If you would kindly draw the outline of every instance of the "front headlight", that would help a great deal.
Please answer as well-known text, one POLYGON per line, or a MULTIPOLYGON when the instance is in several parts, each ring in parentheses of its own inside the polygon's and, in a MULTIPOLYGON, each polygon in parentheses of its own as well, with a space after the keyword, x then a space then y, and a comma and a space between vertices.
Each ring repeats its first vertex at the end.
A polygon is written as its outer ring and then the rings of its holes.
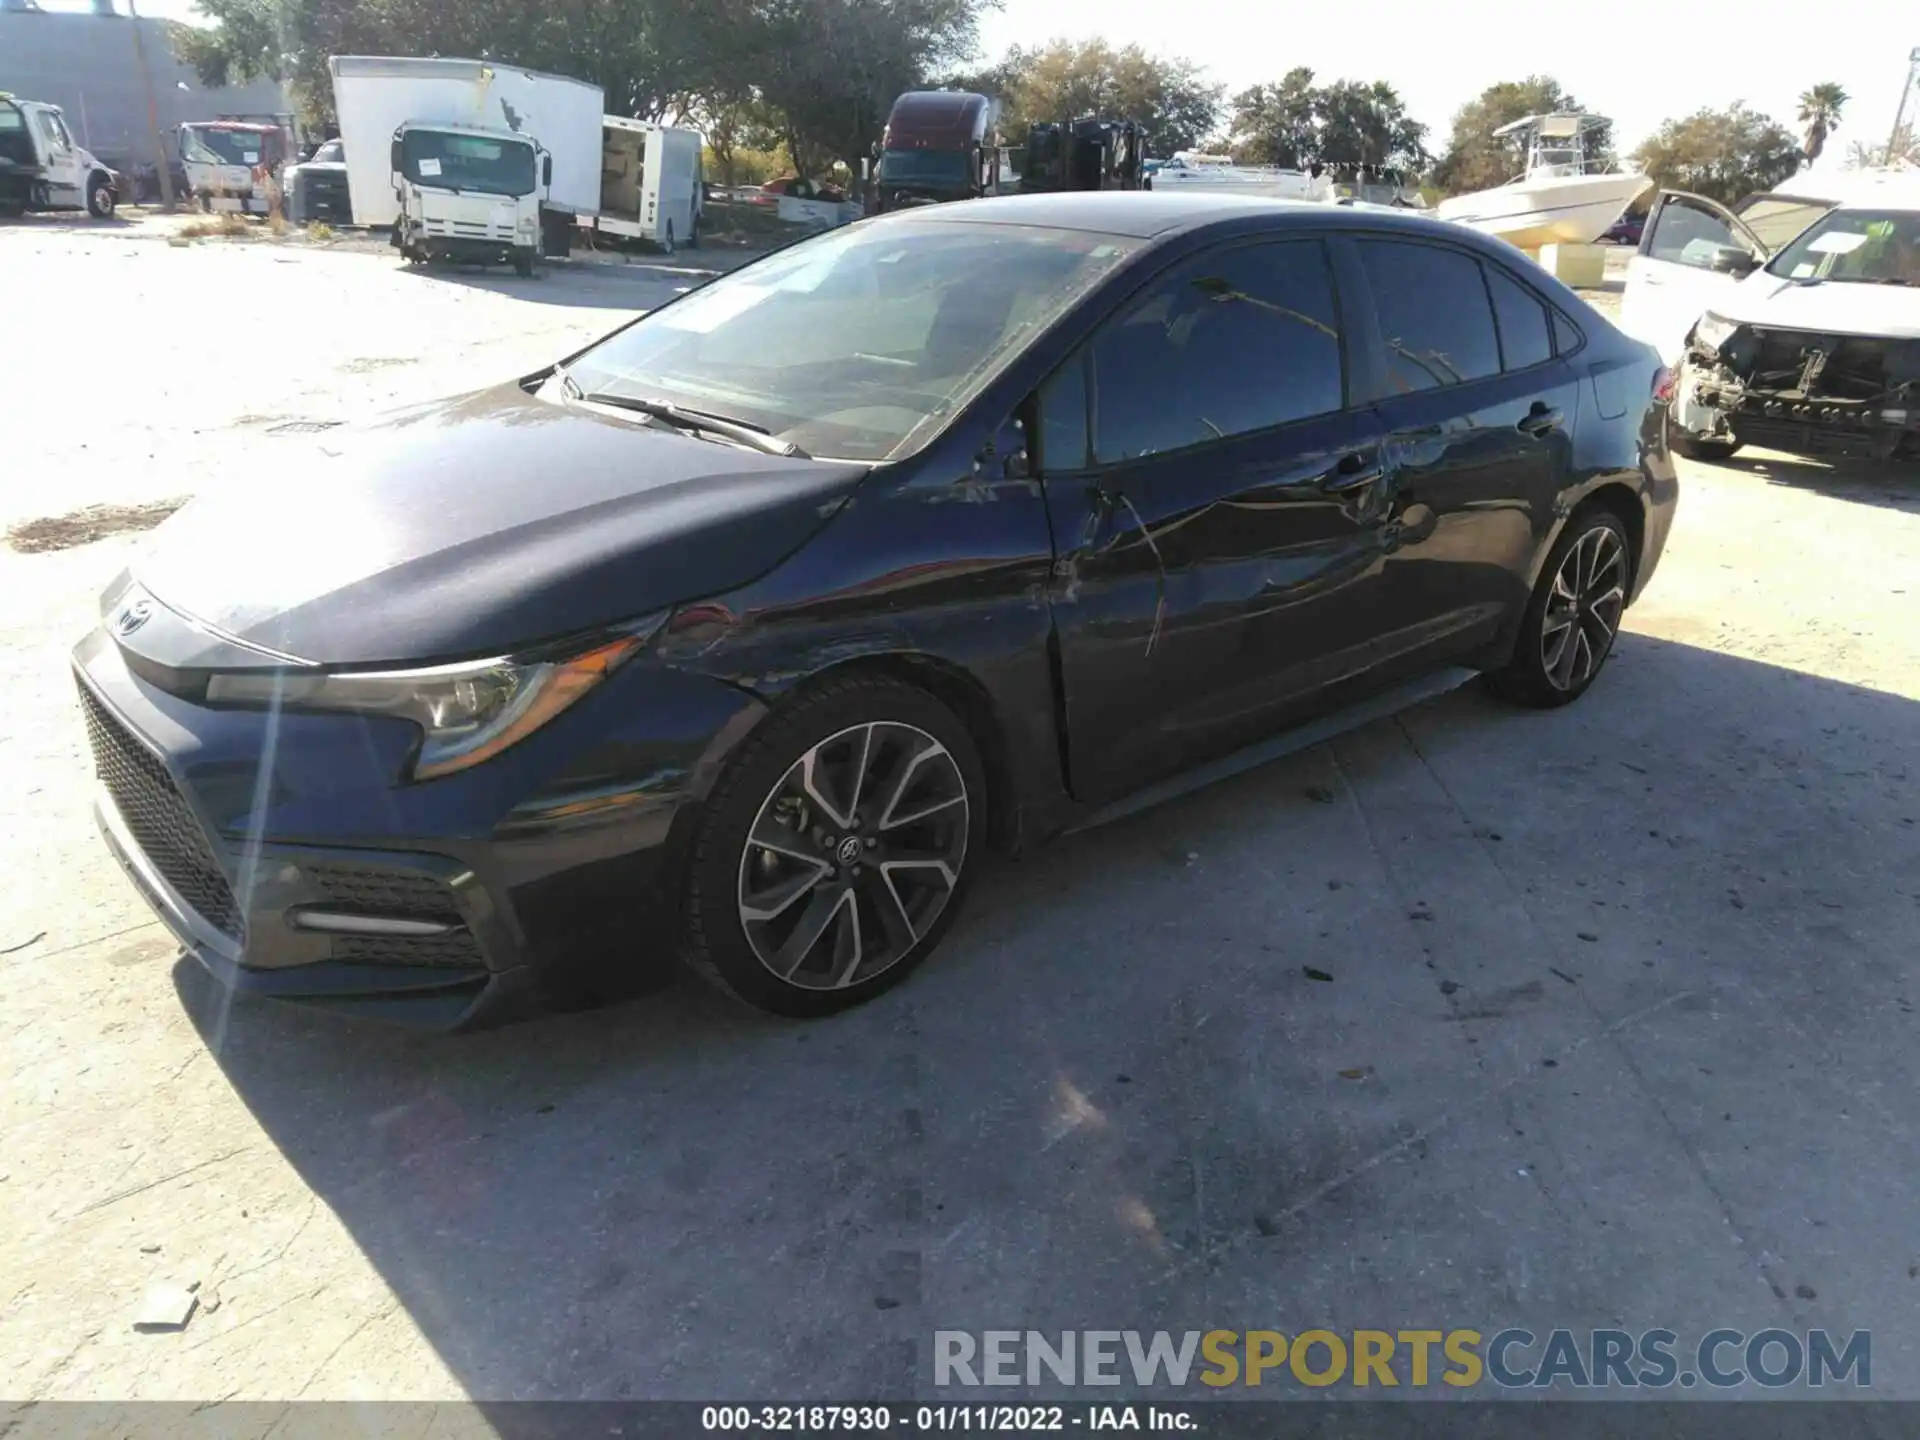
POLYGON ((207 686, 208 702, 391 716, 413 721, 424 736, 410 776, 416 780, 440 777, 481 763, 527 737, 573 705, 646 644, 667 616, 663 611, 629 627, 619 637, 571 655, 501 658, 398 671, 317 673, 280 671, 214 675, 207 686))
POLYGON ((1716 352, 1734 334, 1738 327, 1737 323, 1709 311, 1698 322, 1694 331, 1696 343, 1710 352, 1716 352))

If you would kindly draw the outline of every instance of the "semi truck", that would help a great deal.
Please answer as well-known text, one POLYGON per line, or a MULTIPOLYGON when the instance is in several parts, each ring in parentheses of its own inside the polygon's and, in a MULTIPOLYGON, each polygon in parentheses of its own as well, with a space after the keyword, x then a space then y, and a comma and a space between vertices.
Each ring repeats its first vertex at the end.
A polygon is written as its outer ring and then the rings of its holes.
POLYGON ((916 91, 903 94, 894 102, 877 149, 875 172, 875 209, 884 211, 995 194, 999 186, 1000 146, 996 130, 997 106, 986 95, 957 91, 916 91))
POLYGON ((112 171, 73 141, 60 106, 18 98, 0 91, 0 212, 83 210, 96 219, 112 218, 118 198, 118 183, 112 171))
POLYGON ((600 187, 597 215, 587 222, 597 236, 647 241, 670 254, 681 244, 698 246, 704 205, 703 135, 695 130, 659 125, 609 114, 602 119, 600 187))
POLYGON ((445 58, 338 56, 329 59, 354 224, 392 228, 392 243, 411 264, 443 260, 467 263, 511 263, 521 275, 532 276, 541 257, 568 255, 575 223, 596 218, 600 204, 604 97, 601 87, 500 62, 445 58))

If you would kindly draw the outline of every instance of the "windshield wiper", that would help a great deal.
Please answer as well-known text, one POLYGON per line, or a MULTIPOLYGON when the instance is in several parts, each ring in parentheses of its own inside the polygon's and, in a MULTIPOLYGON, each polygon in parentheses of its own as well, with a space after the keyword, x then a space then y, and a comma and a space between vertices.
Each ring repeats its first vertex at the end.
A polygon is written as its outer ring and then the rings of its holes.
POLYGON ((682 407, 668 402, 644 399, 608 391, 580 393, 580 387, 563 371, 564 384, 581 400, 640 413, 681 430, 710 433, 764 453, 788 458, 811 459, 810 455, 798 445, 776 439, 762 429, 743 422, 682 407))

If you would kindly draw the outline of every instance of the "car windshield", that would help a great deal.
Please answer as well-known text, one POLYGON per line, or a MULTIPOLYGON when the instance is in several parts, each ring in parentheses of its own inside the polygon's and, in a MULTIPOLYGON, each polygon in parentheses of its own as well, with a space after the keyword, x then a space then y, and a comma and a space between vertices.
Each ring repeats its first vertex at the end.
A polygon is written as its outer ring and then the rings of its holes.
POLYGON ((406 132, 402 142, 402 172, 410 181, 436 188, 514 196, 530 194, 535 188, 534 147, 524 142, 460 133, 413 129, 406 132))
POLYGON ((617 333, 570 364, 568 374, 581 390, 670 403, 748 424, 816 455, 859 460, 896 459, 921 445, 1021 350, 1136 248, 1139 242, 1105 235, 1027 227, 929 222, 896 218, 856 224, 793 246, 691 293, 617 333))
POLYGON ((968 155, 957 151, 905 150, 890 149, 882 153, 878 176, 884 184, 919 184, 962 187, 968 182, 968 155))
POLYGON ((1786 247, 1767 267, 1770 274, 1789 279, 1920 286, 1920 211, 1868 210, 1835 210, 1786 247))
POLYGON ((257 131, 189 127, 182 130, 183 159, 199 163, 226 165, 259 165, 263 151, 263 136, 257 131))

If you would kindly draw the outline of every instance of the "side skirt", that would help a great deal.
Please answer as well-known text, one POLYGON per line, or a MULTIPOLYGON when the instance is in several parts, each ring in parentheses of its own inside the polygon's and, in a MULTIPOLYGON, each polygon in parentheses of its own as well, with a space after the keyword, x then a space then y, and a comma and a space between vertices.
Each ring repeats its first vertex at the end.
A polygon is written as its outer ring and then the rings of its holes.
POLYGON ((1117 800, 1067 828, 1066 835, 1083 832, 1200 790, 1407 709, 1416 704, 1453 691, 1481 674, 1477 669, 1450 667, 1394 686, 1354 704, 1117 800))

